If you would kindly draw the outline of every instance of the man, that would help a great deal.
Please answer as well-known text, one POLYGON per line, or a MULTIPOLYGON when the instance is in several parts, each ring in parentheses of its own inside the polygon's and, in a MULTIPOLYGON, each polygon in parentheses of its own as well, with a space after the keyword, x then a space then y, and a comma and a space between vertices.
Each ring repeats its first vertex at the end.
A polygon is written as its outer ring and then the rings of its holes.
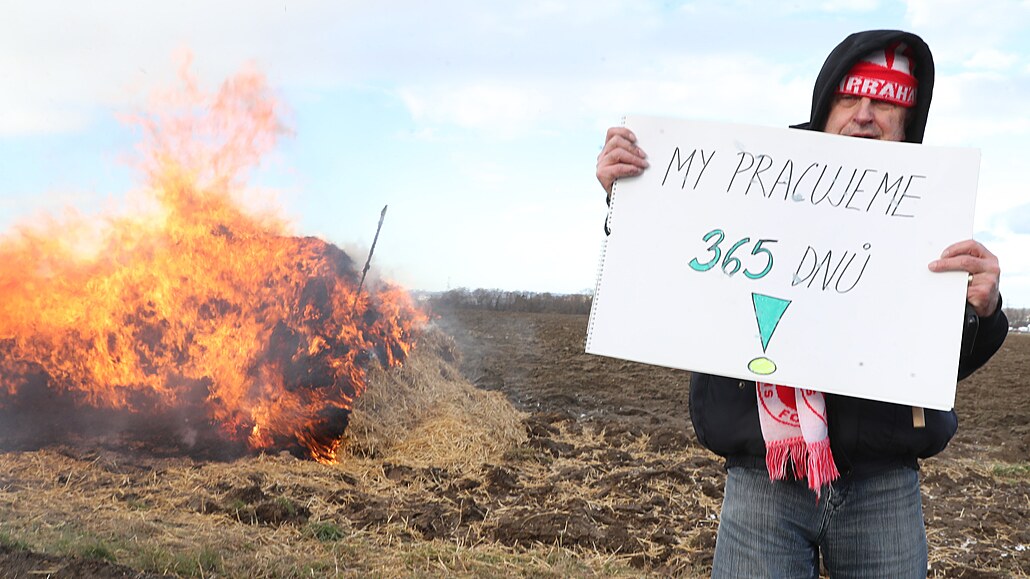
MULTIPOLYGON (((784 450, 774 428, 760 414, 757 395, 761 388, 776 388, 778 393, 794 396, 794 389, 693 372, 691 377, 690 408, 692 421, 700 443, 726 459, 727 479, 713 566, 713 577, 818 577, 820 553, 831 577, 926 577, 927 547, 918 476, 918 459, 932 456, 944 449, 958 427, 955 411, 920 410, 882 402, 818 393, 816 403, 825 405, 825 420, 812 442, 806 430, 800 449, 784 450), (826 447, 820 456, 819 439, 826 447)), ((907 32, 882 30, 853 33, 832 51, 817 77, 809 122, 793 127, 862 138, 922 143, 933 86, 934 68, 930 49, 920 37, 907 32)), ((968 271, 967 309, 958 379, 965 378, 989 359, 1002 344, 1008 330, 998 289, 1000 271, 997 258, 977 241, 967 240, 950 245, 929 267, 932 272, 968 271)), ((597 162, 597 177, 610 197, 615 179, 637 176, 648 168, 647 157, 628 128, 611 128, 597 162)), ((884 337, 890 340, 890 328, 884 328, 884 337)))

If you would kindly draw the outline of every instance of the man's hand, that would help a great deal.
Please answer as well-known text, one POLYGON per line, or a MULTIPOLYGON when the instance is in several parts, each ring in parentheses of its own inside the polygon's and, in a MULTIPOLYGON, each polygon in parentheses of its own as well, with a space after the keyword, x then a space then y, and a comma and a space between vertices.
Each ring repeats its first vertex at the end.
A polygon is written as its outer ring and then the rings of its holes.
POLYGON ((610 198, 614 181, 619 178, 639 175, 649 166, 644 151, 636 145, 636 137, 630 130, 624 127, 612 127, 607 132, 605 145, 597 158, 596 173, 597 178, 604 188, 610 198))
POLYGON ((998 259, 980 243, 970 239, 951 245, 942 252, 941 258, 930 263, 928 267, 933 272, 964 271, 970 274, 967 290, 966 300, 972 305, 978 316, 985 317, 992 315, 998 307, 1000 270, 998 259))

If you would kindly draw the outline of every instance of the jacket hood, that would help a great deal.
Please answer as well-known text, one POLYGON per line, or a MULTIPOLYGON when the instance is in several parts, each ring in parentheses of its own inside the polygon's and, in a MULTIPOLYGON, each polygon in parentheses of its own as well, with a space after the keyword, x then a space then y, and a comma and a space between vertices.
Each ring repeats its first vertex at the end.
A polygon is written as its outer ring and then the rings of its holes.
POLYGON ((850 34, 829 54, 818 76, 815 84, 810 118, 808 122, 793 127, 802 129, 822 130, 826 123, 831 102, 838 84, 857 62, 872 51, 883 48, 895 41, 905 42, 913 51, 915 66, 914 74, 917 80, 916 103, 910 110, 905 142, 921 143, 924 135, 934 82, 934 66, 931 52, 927 44, 918 35, 898 30, 872 30, 850 34))

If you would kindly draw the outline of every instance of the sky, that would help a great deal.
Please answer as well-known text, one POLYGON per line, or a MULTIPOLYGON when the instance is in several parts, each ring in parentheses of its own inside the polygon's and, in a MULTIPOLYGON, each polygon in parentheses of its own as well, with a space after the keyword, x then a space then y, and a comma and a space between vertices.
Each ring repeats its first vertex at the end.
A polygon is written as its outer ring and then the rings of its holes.
POLYGON ((285 110, 290 133, 248 178, 256 196, 270 195, 297 235, 316 235, 343 247, 363 263, 384 204, 389 207, 373 260, 374 271, 411 289, 489 288, 564 293, 591 291, 595 284, 607 209, 594 171, 607 127, 619 125, 624 114, 649 114, 780 127, 807 120, 813 82, 826 55, 849 32, 874 28, 901 28, 921 35, 934 52, 937 76, 925 144, 979 148, 982 156, 973 236, 1000 257, 1005 306, 1030 308, 1030 188, 1024 176, 1030 138, 1030 1, 878 0, 714 1, 589 0, 388 2, 223 0, 218 2, 3 0, 0 45, 0 236, 16 225, 74 209, 87 213, 122 203, 139 184, 137 171, 125 161, 141 135, 118 119, 145 106, 152 91, 174 88, 181 55, 188 50, 201 83, 211 88, 248 66, 261 71, 285 110))

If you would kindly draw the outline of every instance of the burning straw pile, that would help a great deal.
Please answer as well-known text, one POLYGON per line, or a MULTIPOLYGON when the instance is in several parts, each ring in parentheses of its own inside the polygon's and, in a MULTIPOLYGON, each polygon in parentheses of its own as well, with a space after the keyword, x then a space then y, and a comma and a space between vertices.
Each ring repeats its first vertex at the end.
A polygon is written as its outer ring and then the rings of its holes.
MULTIPOLYGON (((409 408, 427 390, 416 369, 404 370, 405 379, 380 370, 399 367, 409 356, 428 319, 402 289, 381 282, 359 289, 358 271, 348 254, 320 239, 290 236, 281 220, 273 214, 244 209, 244 176, 283 133, 276 104, 259 73, 246 72, 226 81, 216 93, 205 93, 183 67, 184 90, 164 97, 165 111, 134 117, 146 136, 141 165, 147 182, 137 214, 109 216, 103 224, 75 218, 43 226, 24 226, 0 238, 0 410, 0 439, 7 448, 37 448, 56 442, 98 439, 160 455, 184 453, 199 457, 222 457, 267 450, 283 450, 322 462, 335 462, 357 399, 365 391, 369 372, 377 372, 384 383, 415 382, 404 411, 393 410, 374 420, 390 420, 410 434, 420 414, 409 408)), ((387 425, 372 425, 366 417, 361 428, 367 441, 352 443, 369 453, 386 449, 387 425)), ((377 393, 362 416, 383 414, 386 393, 377 393)))
POLYGON ((292 236, 276 215, 246 209, 244 175, 284 132, 277 119, 277 106, 259 74, 245 73, 228 80, 215 94, 204 93, 184 71, 185 90, 162 99, 172 108, 134 119, 145 130, 143 210, 95 221, 73 218, 40 226, 22 226, 0 238, 0 449, 0 575, 116 576, 108 560, 149 572, 187 576, 287 577, 339 575, 341 563, 357 576, 396 572, 410 557, 394 547, 397 537, 411 533, 388 508, 421 509, 415 517, 426 529, 468 528, 466 510, 482 519, 482 508, 462 501, 456 515, 397 482, 397 473, 479 473, 526 440, 522 418, 500 393, 479 391, 461 376, 455 342, 433 327, 404 290, 383 282, 362 284, 354 261, 340 249, 317 238, 292 236))

